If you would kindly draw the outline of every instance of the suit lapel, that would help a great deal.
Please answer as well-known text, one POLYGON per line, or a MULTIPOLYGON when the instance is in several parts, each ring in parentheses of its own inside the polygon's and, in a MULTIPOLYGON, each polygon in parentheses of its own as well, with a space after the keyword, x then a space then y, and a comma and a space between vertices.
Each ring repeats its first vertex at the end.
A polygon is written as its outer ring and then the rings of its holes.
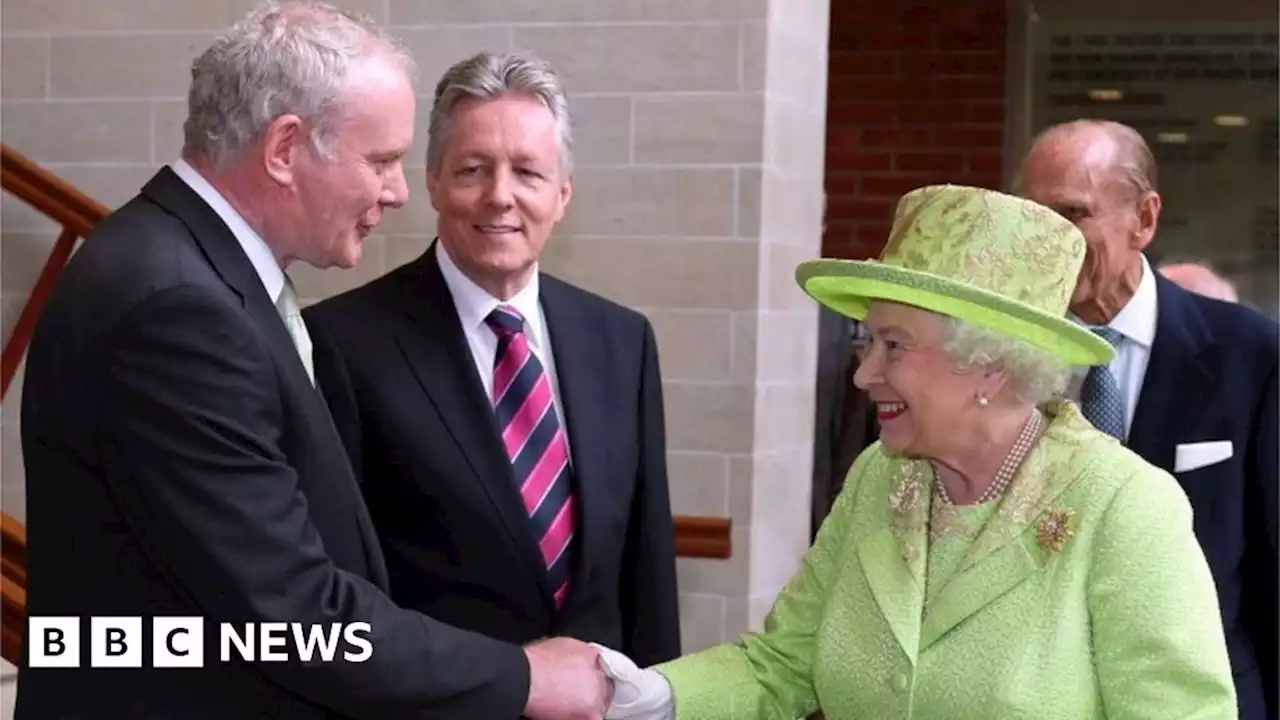
POLYGON ((547 320, 571 452, 574 482, 579 506, 576 547, 579 553, 577 583, 584 584, 592 568, 590 551, 601 531, 595 523, 604 516, 602 504, 610 502, 609 473, 610 422, 602 410, 601 399, 611 397, 609 360, 595 322, 584 314, 580 306, 567 297, 562 286, 551 278, 543 277, 541 284, 541 303, 547 320))
POLYGON ((237 239, 221 218, 204 200, 168 167, 163 167, 143 188, 141 192, 172 213, 185 224, 214 270, 247 304, 256 295, 269 302, 265 288, 237 239))
POLYGON ((434 245, 407 269, 402 279, 403 306, 412 323, 397 338, 397 343, 413 373, 478 479, 501 521, 508 538, 526 558, 524 564, 548 603, 552 602, 552 592, 542 568, 542 558, 513 475, 490 404, 479 378, 451 297, 438 265, 434 245))
POLYGON ((925 614, 921 636, 921 652, 933 645, 949 631, 1020 584, 1041 567, 1044 560, 1044 553, 1037 546, 1034 531, 1027 531, 1024 526, 1023 532, 1014 536, 1006 543, 982 556, 974 565, 962 570, 947 582, 925 614))
POLYGON ((1173 473, 1177 442, 1186 437, 1192 423, 1203 410, 1206 388, 1216 387, 1213 375, 1204 364, 1202 356, 1213 343, 1212 336, 1184 292, 1162 277, 1157 276, 1157 327, 1128 442, 1129 447, 1149 462, 1173 473))
POLYGON ((893 470, 889 492, 872 492, 869 497, 882 498, 887 494, 890 500, 880 506, 881 519, 874 523, 871 532, 857 541, 859 564, 880 610, 907 657, 914 663, 919 651, 920 624, 924 593, 929 506, 929 494, 932 488, 931 471, 926 462, 915 460, 892 460, 893 470))
MULTIPOLYGON (((165 166, 143 187, 143 193, 171 212, 185 224, 213 269, 240 298, 246 311, 263 334, 272 353, 282 358, 287 380, 299 387, 307 388, 307 409, 331 436, 333 447, 341 447, 341 442, 322 394, 311 382, 291 336, 257 272, 235 236, 222 219, 203 199, 169 168, 165 166)), ((371 579, 382 589, 389 587, 385 564, 367 508, 359 499, 360 493, 353 476, 348 473, 347 489, 351 494, 371 579)))
POLYGON ((238 294, 246 310, 265 335, 274 354, 296 361, 285 363, 290 381, 312 386, 291 337, 276 307, 274 299, 269 297, 261 279, 235 236, 218 215, 203 199, 166 166, 143 189, 144 193, 172 212, 186 224, 208 261, 224 282, 238 294))
POLYGON ((1078 474, 1062 464, 1061 448, 1075 446, 1080 450, 1070 453, 1069 460, 1078 464, 1087 462, 1087 434, 1080 432, 1090 427, 1073 405, 1056 401, 1048 407, 1050 425, 1044 436, 1026 458, 997 509, 972 544, 955 572, 929 604, 921 635, 921 650, 931 646, 953 628, 1021 583, 1042 567, 1049 555, 1038 543, 1038 524, 1051 512, 1058 512, 1058 499, 1078 474))

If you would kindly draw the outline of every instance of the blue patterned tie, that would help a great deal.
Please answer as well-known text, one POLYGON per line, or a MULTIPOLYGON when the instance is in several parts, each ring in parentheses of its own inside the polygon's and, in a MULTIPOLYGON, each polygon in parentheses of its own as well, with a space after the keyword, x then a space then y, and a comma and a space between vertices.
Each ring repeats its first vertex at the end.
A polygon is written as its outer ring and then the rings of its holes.
MULTIPOLYGON (((1107 365, 1098 365, 1091 368, 1087 374, 1081 390, 1081 405, 1083 414, 1096 428, 1124 442, 1125 434, 1125 404, 1117 380, 1107 365)), ((1114 347, 1118 347, 1122 335, 1110 328, 1094 328, 1093 331, 1106 340, 1114 347)))

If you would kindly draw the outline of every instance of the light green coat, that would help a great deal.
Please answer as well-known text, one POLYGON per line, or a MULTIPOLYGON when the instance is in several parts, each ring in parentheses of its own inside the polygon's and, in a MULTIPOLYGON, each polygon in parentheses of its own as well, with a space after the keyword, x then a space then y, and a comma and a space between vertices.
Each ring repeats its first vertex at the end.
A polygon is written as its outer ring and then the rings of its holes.
POLYGON ((793 720, 822 708, 827 720, 940 720, 1235 719, 1236 702, 1214 584, 1193 533, 1190 505, 1174 479, 1092 428, 1071 403, 1051 405, 1049 428, 1020 469, 999 508, 930 607, 923 606, 933 474, 925 461, 892 458, 878 443, 863 453, 852 466, 843 492, 800 569, 778 597, 763 632, 656 667, 672 684, 678 720, 793 720), (1053 519, 1068 518, 1071 537, 1053 531, 1053 519))

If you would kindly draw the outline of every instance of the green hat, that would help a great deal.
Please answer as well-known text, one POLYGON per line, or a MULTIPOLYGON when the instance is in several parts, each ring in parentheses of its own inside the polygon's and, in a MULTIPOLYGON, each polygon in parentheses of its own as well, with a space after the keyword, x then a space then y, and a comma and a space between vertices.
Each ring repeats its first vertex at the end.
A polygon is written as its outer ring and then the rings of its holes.
POLYGON ((879 260, 858 261, 823 259, 802 263, 795 272, 798 283, 812 298, 841 314, 860 320, 865 318, 872 300, 892 301, 925 309, 1003 333, 1046 351, 1072 365, 1101 365, 1112 361, 1116 351, 1106 340, 1064 317, 1085 255, 1085 239, 1074 225, 1050 209, 1030 201, 986 189, 949 185, 922 187, 903 196, 897 206, 890 236, 879 260))

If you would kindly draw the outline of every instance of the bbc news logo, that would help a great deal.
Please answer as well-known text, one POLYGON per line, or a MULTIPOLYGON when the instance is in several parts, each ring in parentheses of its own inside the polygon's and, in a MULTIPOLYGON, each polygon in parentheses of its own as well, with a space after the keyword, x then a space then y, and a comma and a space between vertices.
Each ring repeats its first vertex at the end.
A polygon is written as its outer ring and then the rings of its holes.
MULTIPOLYGON (((373 647, 369 639, 370 625, 366 622, 317 624, 264 622, 243 624, 223 623, 219 624, 218 659, 222 662, 337 662, 363 663, 372 657, 373 647)), ((88 638, 89 668, 143 668, 143 651, 146 644, 142 617, 90 617, 88 638)), ((205 665, 205 621, 198 617, 153 617, 151 623, 149 668, 199 668, 205 665)), ((85 639, 82 635, 82 618, 74 616, 29 617, 27 641, 30 646, 29 666, 35 668, 80 668, 85 639)))

